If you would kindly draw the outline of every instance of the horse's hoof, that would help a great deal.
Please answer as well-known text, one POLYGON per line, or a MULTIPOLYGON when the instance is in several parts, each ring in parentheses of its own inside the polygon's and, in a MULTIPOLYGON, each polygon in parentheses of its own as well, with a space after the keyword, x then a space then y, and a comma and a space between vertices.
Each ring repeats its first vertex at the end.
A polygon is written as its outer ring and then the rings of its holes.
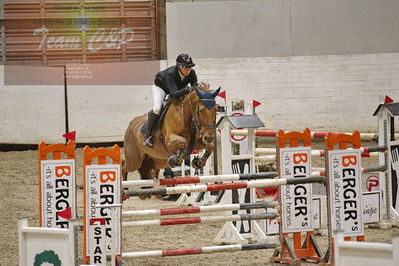
POLYGON ((179 158, 177 158, 179 157, 175 155, 170 157, 169 156, 168 162, 167 162, 170 168, 173 168, 178 165, 179 158))
POLYGON ((193 168, 198 169, 202 168, 204 166, 201 162, 200 164, 200 159, 198 158, 194 158, 191 164, 193 168))
POLYGON ((172 194, 174 195, 167 195, 163 197, 162 198, 163 201, 174 201, 178 200, 180 195, 176 194, 172 194))

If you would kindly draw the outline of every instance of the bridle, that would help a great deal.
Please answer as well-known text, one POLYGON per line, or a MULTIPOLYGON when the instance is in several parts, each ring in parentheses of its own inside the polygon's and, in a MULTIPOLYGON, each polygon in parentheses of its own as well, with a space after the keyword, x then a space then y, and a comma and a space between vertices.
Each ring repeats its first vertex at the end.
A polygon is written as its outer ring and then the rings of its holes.
POLYGON ((199 119, 199 108, 202 100, 203 101, 211 101, 215 102, 215 99, 199 99, 199 100, 195 107, 195 110, 193 110, 192 123, 192 128, 193 126, 200 135, 201 140, 206 130, 209 129, 215 130, 216 126, 215 124, 209 124, 204 122, 199 119))

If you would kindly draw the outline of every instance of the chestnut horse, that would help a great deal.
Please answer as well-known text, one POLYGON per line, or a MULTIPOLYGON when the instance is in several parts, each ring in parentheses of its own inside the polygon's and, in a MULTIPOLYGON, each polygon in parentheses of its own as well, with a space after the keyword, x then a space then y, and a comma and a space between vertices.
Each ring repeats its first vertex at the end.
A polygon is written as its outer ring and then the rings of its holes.
POLYGON ((124 141, 125 162, 122 171, 123 179, 126 180, 128 172, 138 170, 140 174, 141 179, 151 179, 158 178, 159 169, 167 167, 174 167, 181 164, 186 156, 190 154, 193 149, 207 149, 201 158, 193 161, 193 167, 200 168, 204 166, 208 158, 213 151, 214 147, 213 141, 215 137, 215 127, 217 107, 215 99, 219 92, 220 88, 214 92, 209 90, 209 84, 203 83, 199 83, 198 87, 191 87, 191 92, 179 99, 174 99, 167 110, 162 122, 160 129, 154 132, 154 147, 150 148, 143 145, 144 137, 145 134, 141 128, 147 119, 147 115, 142 115, 134 118, 130 123, 126 131, 124 141))

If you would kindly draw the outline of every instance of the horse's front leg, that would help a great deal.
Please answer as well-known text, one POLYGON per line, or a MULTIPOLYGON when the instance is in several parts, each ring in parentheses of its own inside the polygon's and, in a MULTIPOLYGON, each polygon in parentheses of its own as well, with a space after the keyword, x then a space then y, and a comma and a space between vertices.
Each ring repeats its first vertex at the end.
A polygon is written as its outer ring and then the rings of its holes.
POLYGON ((166 139, 167 147, 169 151, 173 153, 173 155, 168 159, 168 163, 169 167, 173 168, 174 167, 182 164, 183 160, 184 153, 187 147, 187 143, 186 139, 181 136, 174 134, 170 134, 166 139))
POLYGON ((195 158, 192 162, 192 166, 197 169, 202 168, 205 166, 207 160, 213 151, 214 149, 214 144, 207 144, 206 147, 205 151, 202 157, 200 159, 199 157, 195 158))

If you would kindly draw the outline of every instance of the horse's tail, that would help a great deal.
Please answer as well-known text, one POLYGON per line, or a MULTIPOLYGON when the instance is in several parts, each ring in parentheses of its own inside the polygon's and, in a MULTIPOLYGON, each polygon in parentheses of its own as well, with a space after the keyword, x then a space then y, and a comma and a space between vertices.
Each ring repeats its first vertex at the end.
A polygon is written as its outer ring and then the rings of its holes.
POLYGON ((140 174, 140 176, 142 180, 147 179, 157 179, 158 177, 159 170, 155 169, 153 162, 152 158, 151 160, 146 154, 139 169, 138 170, 140 174))

